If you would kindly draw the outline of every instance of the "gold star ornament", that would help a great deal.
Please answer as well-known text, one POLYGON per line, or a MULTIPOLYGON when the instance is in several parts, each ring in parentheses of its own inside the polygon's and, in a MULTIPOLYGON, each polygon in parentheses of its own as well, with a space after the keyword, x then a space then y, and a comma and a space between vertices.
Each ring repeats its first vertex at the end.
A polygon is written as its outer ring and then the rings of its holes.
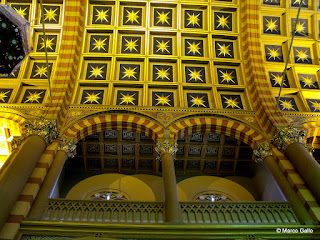
POLYGON ((123 74, 122 78, 126 78, 126 77, 130 79, 132 78, 137 79, 135 75, 138 73, 136 71, 137 67, 133 68, 129 67, 125 68, 127 67, 123 67, 124 71, 121 73, 123 74))
POLYGON ((157 48, 156 53, 159 53, 157 52, 164 54, 162 53, 166 53, 171 54, 170 50, 169 52, 170 46, 169 44, 171 40, 166 41, 162 40, 161 41, 161 42, 157 40, 156 41, 157 44, 156 45, 157 48))
POLYGON ((292 100, 279 100, 281 108, 281 110, 285 110, 289 111, 291 110, 296 111, 292 103, 292 100))
POLYGON ((275 20, 271 18, 269 19, 265 18, 267 19, 265 19, 267 23, 265 24, 266 30, 265 28, 265 32, 269 32, 273 33, 273 32, 277 33, 279 32, 278 28, 278 24, 277 23, 278 19, 275 19, 275 20))
POLYGON ((231 30, 230 20, 231 14, 227 14, 215 13, 216 17, 216 24, 215 29, 218 30, 220 29, 225 30, 231 30))
POLYGON ((166 25, 170 26, 172 24, 168 21, 170 21, 170 17, 168 16, 170 13, 170 11, 164 12, 166 11, 159 11, 161 10, 157 11, 159 10, 156 11, 157 17, 156 16, 157 21, 155 25, 161 24, 162 25, 166 25))
POLYGON ((201 18, 202 20, 201 11, 199 14, 198 11, 186 11, 186 27, 189 28, 187 27, 196 28, 201 28, 201 18))
POLYGON ((107 48, 106 44, 107 45, 108 38, 94 38, 93 36, 93 42, 91 47, 93 52, 94 50, 98 51, 102 51, 100 50, 107 51, 106 46, 107 48))
POLYGON ((137 99, 134 98, 135 94, 135 93, 131 95, 128 93, 126 94, 120 93, 122 97, 120 98, 121 102, 120 101, 119 105, 126 104, 124 105, 128 105, 130 104, 135 105, 134 101, 137 99))
POLYGON ((40 65, 36 65, 37 70, 36 68, 35 73, 33 76, 33 78, 36 78, 38 76, 39 78, 43 77, 47 77, 47 67, 43 66, 45 65, 38 66, 40 65))
POLYGON ((130 10, 126 9, 125 8, 126 13, 125 17, 126 19, 125 24, 136 25, 140 25, 140 23, 139 18, 140 18, 139 14, 141 10, 133 9, 130 10))
POLYGON ((218 57, 233 57, 232 52, 230 48, 231 48, 231 44, 220 43, 216 43, 218 53, 218 57))
POLYGON ((55 37, 49 38, 51 37, 47 36, 45 41, 43 37, 41 37, 41 39, 39 51, 46 48, 48 50, 54 51, 55 49, 55 37))
POLYGON ((95 18, 96 16, 95 22, 99 22, 100 20, 100 23, 104 22, 104 21, 108 23, 109 22, 108 17, 108 15, 109 9, 103 10, 104 9, 100 9, 100 10, 96 8, 95 11, 96 9, 96 13, 95 18))
POLYGON ((9 93, 11 92, 9 91, 0 91, 0 101, 2 102, 6 102, 6 98, 7 98, 9 93))
POLYGON ((197 41, 186 40, 187 46, 186 45, 187 51, 186 55, 201 56, 202 56, 202 50, 200 46, 202 43, 202 41, 197 42, 197 41))
POLYGON ((172 101, 168 98, 170 98, 170 94, 167 95, 161 94, 161 96, 157 94, 155 94, 157 98, 155 100, 157 101, 156 106, 161 105, 163 106, 168 105, 166 106, 171 106, 170 101, 172 101))
POLYGON ((90 71, 91 74, 90 74, 88 78, 95 77, 95 78, 100 77, 98 78, 103 78, 103 75, 101 75, 105 72, 102 70, 105 66, 98 67, 100 66, 98 66, 94 67, 90 65, 91 70, 90 71))
POLYGON ((201 97, 197 96, 194 96, 190 95, 191 99, 190 102, 192 103, 190 107, 199 107, 201 106, 206 108, 207 106, 205 104, 205 100, 202 99, 206 96, 205 95, 201 97))
POLYGON ((17 13, 26 19, 27 15, 26 11, 28 10, 28 7, 23 7, 25 8, 21 7, 14 7, 14 11, 15 9, 17 13))
POLYGON ((24 103, 40 103, 40 101, 38 101, 42 98, 41 95, 43 92, 44 94, 44 91, 38 92, 32 92, 30 91, 28 92, 29 96, 28 94, 26 101, 25 99, 24 103))
POLYGON ((317 88, 316 84, 315 86, 315 81, 312 76, 310 77, 306 77, 308 76, 304 77, 302 76, 301 78, 304 85, 303 84, 303 88, 317 88))
POLYGON ((267 57, 267 60, 270 61, 281 61, 282 59, 282 57, 280 51, 280 47, 266 47, 267 51, 266 53, 267 57))
POLYGON ((170 68, 156 68, 158 67, 155 68, 157 72, 156 73, 156 80, 160 79, 162 80, 166 79, 170 81, 171 79, 169 77, 170 74, 169 73, 170 68))
POLYGON ((100 96, 101 92, 95 93, 96 92, 88 93, 90 92, 85 92, 87 96, 84 98, 87 100, 82 103, 84 104, 88 103, 93 104, 100 104, 98 100, 100 100, 99 94, 100 96))
POLYGON ((309 100, 309 101, 311 104, 312 108, 314 108, 313 112, 314 111, 320 111, 320 101, 316 101, 316 100, 313 101, 309 100))
POLYGON ((139 38, 135 39, 131 38, 130 39, 124 38, 125 42, 123 52, 127 52, 129 51, 130 53, 135 52, 139 53, 138 46, 139 48, 138 40, 139 42, 139 38))
POLYGON ((236 84, 236 81, 235 83, 233 75, 234 71, 229 71, 229 73, 226 69, 225 71, 219 70, 220 75, 220 79, 221 79, 220 83, 224 83, 228 84, 231 83, 236 84))
POLYGON ((229 97, 222 97, 225 99, 224 104, 225 104, 225 108, 237 108, 241 109, 240 105, 239 107, 238 97, 233 98, 231 97, 227 98, 229 97))
POLYGON ((44 21, 48 23, 52 22, 57 23, 58 15, 57 13, 59 9, 58 7, 54 8, 44 8, 45 13, 44 14, 44 21))
POLYGON ((203 82, 202 76, 201 71, 202 73, 202 69, 201 68, 198 72, 197 69, 192 69, 194 70, 188 69, 189 75, 188 73, 189 78, 189 82, 190 81, 198 82, 197 81, 203 82))
MULTIPOLYGON (((271 74, 272 78, 273 76, 272 80, 274 81, 273 85, 274 87, 277 86, 281 86, 282 84, 283 78, 282 74, 281 76, 278 74, 271 74)), ((284 81, 283 86, 287 87, 286 83, 284 81)))
POLYGON ((299 49, 295 49, 295 62, 310 62, 308 57, 310 56, 307 54, 308 50, 299 49))

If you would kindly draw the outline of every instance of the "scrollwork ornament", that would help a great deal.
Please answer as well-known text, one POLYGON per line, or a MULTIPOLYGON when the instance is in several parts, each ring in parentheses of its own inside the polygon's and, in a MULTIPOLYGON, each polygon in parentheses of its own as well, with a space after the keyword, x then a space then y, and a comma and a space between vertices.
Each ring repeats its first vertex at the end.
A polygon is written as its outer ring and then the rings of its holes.
POLYGON ((64 137, 63 136, 60 140, 59 145, 59 150, 61 150, 65 151, 69 158, 73 158, 76 154, 76 147, 75 140, 73 139, 68 139, 64 137))
POLYGON ((263 162, 266 157, 272 155, 272 151, 271 151, 269 143, 264 143, 262 144, 258 144, 257 143, 255 151, 254 149, 253 152, 255 156, 255 162, 258 163, 263 162))
POLYGON ((49 145, 55 141, 58 136, 58 131, 56 121, 52 120, 47 120, 43 117, 38 118, 40 119, 29 120, 25 121, 25 123, 26 133, 25 138, 33 134, 43 137, 47 144, 49 145))
POLYGON ((158 154, 157 160, 160 161, 161 161, 161 157, 162 155, 167 153, 171 154, 175 159, 175 154, 177 153, 178 149, 178 144, 174 142, 171 142, 167 140, 163 140, 165 141, 158 141, 155 149, 158 154))
POLYGON ((303 140, 305 136, 305 131, 297 128, 289 127, 285 127, 283 128, 279 128, 278 127, 277 132, 271 140, 271 143, 275 145, 279 151, 283 152, 284 153, 287 146, 292 143, 297 142, 303 143, 303 140))

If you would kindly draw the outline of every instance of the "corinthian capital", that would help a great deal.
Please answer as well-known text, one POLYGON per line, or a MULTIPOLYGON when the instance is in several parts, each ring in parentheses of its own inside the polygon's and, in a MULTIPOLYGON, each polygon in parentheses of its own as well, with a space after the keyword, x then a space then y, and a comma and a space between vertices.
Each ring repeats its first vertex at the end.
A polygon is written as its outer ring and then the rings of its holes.
POLYGON ((255 156, 255 162, 260 163, 258 162, 263 162, 264 160, 267 156, 271 156, 272 154, 272 152, 270 148, 269 143, 265 143, 263 144, 258 144, 257 143, 256 148, 257 149, 253 150, 253 152, 255 156))
POLYGON ((40 117, 39 119, 31 120, 27 120, 25 123, 26 133, 26 137, 33 134, 40 136, 45 140, 48 145, 54 142, 58 136, 58 131, 56 123, 56 121, 52 120, 53 121, 44 119, 46 118, 40 117))
POLYGON ((158 141, 155 149, 159 155, 157 158, 157 160, 160 160, 161 156, 164 154, 168 153, 174 156, 178 150, 178 144, 175 142, 171 142, 167 140, 163 140, 165 141, 158 141))
POLYGON ((271 143, 275 145, 279 151, 284 152, 287 146, 292 143, 297 142, 303 143, 303 139, 305 135, 305 131, 301 129, 290 127, 285 127, 281 128, 278 128, 276 133, 272 139, 271 138, 271 143))
POLYGON ((69 157, 73 158, 76 154, 76 147, 75 140, 73 139, 68 139, 64 137, 63 136, 60 140, 59 144, 59 148, 57 149, 65 151, 68 156, 69 157))

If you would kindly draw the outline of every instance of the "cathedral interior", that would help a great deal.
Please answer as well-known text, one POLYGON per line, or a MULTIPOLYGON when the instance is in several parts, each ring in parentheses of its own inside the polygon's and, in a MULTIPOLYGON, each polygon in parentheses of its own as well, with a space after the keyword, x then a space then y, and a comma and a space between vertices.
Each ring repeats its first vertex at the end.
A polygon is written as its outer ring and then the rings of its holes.
MULTIPOLYGON (((320 239, 320 0, 55 0, 0 0, 0 4, 7 4, 29 22, 32 51, 12 73, 0 75, 0 199, 0 240, 96 239, 125 240, 199 239, 258 240, 285 239, 320 239)), ((4 15, 0 13, 0 26, 5 29, 4 15)), ((0 41, 16 41, 4 38, 0 41)))

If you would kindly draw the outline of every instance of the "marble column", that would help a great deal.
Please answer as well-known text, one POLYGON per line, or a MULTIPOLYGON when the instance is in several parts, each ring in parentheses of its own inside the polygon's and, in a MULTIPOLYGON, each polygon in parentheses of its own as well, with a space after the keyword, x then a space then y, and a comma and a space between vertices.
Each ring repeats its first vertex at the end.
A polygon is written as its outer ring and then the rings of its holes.
POLYGON ((315 196, 317 200, 320 200, 320 166, 319 164, 314 158, 311 154, 302 143, 296 142, 288 145, 285 150, 285 154, 286 156, 290 161, 296 169, 300 175, 305 181, 309 187, 312 192, 315 196))
POLYGON ((11 160, 11 163, 7 167, 0 177, 0 197, 1 201, 0 212, 0 230, 7 220, 12 208, 17 200, 30 176, 46 147, 46 142, 42 137, 35 135, 31 135, 26 138, 19 148, 16 153, 11 160))
POLYGON ((58 180, 64 165, 68 157, 65 151, 59 150, 56 154, 54 158, 52 163, 39 192, 35 200, 29 213, 28 218, 34 220, 40 220, 45 209, 48 205, 51 194, 58 180))
POLYGON ((282 172, 275 160, 273 156, 267 156, 264 160, 264 162, 267 167, 272 174, 277 183, 292 207, 300 223, 308 225, 309 224, 314 224, 314 222, 312 218, 308 212, 300 199, 294 190, 290 185, 285 176, 282 172))
POLYGON ((178 198, 176 179, 174 165, 174 156, 177 150, 177 143, 170 143, 168 140, 163 142, 158 142, 156 150, 159 154, 162 165, 162 172, 164 189, 165 205, 165 223, 182 223, 182 218, 180 204, 178 198))

